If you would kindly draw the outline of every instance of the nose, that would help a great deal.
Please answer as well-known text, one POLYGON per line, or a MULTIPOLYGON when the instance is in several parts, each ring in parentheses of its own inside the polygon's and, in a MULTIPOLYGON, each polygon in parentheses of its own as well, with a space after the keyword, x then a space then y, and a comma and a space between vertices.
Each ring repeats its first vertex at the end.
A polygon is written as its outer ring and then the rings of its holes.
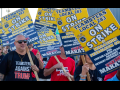
POLYGON ((23 41, 22 44, 25 44, 23 41))

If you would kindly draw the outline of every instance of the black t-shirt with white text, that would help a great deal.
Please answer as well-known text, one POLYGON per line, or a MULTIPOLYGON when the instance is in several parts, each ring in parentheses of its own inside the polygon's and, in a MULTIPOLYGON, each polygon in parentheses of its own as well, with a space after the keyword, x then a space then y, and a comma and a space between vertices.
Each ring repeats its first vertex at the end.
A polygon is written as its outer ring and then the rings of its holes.
MULTIPOLYGON (((31 64, 28 57, 27 52, 25 56, 23 55, 18 55, 18 54, 15 50, 14 54, 11 66, 9 72, 7 72, 7 68, 8 64, 7 62, 9 53, 4 57, 1 63, 0 68, 0 73, 4 74, 5 76, 7 73, 7 76, 5 80, 8 81, 32 81, 33 79, 31 75, 32 70, 31 69, 31 64), (23 58, 22 61, 21 63, 21 58, 23 58)), ((39 64, 37 58, 35 57, 36 66, 39 67, 39 64)))

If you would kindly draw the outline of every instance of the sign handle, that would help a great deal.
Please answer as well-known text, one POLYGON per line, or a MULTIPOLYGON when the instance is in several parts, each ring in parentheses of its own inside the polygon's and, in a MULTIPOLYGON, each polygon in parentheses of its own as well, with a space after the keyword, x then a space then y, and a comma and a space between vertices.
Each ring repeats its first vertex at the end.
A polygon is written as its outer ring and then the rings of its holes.
MULTIPOLYGON (((31 55, 27 46, 27 52, 31 65, 34 65, 31 55)), ((38 75, 36 71, 34 71, 35 77, 36 75, 36 80, 39 81, 39 79, 38 75)))
MULTIPOLYGON (((84 55, 81 55, 82 61, 84 66, 85 62, 86 63, 84 55)), ((87 77, 88 81, 91 81, 90 75, 88 71, 87 73, 87 77)))
MULTIPOLYGON (((58 60, 57 56, 54 56, 54 57, 58 63, 60 63, 59 58, 58 60)), ((65 74, 66 72, 66 71, 63 66, 62 69, 64 72, 65 74)), ((70 77, 66 77, 70 80, 68 81, 72 81, 70 77)))

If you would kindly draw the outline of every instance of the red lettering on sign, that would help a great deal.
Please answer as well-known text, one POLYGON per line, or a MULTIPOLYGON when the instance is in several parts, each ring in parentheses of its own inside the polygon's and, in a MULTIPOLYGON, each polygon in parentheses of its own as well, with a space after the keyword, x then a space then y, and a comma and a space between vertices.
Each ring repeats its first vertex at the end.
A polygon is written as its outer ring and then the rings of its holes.
POLYGON ((80 49, 82 49, 82 46, 79 46, 71 48, 72 51, 80 49))
POLYGON ((108 67, 116 62, 120 60, 120 54, 119 56, 112 60, 106 64, 105 63, 106 67, 108 67))

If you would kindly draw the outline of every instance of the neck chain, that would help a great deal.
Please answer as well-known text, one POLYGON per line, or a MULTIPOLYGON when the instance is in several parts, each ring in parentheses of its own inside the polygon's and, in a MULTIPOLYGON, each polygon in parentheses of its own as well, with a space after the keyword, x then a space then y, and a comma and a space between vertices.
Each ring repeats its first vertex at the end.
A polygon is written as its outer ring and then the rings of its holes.
POLYGON ((22 63, 23 61, 24 56, 25 58, 25 54, 22 59, 21 56, 18 54, 21 60, 22 63))

